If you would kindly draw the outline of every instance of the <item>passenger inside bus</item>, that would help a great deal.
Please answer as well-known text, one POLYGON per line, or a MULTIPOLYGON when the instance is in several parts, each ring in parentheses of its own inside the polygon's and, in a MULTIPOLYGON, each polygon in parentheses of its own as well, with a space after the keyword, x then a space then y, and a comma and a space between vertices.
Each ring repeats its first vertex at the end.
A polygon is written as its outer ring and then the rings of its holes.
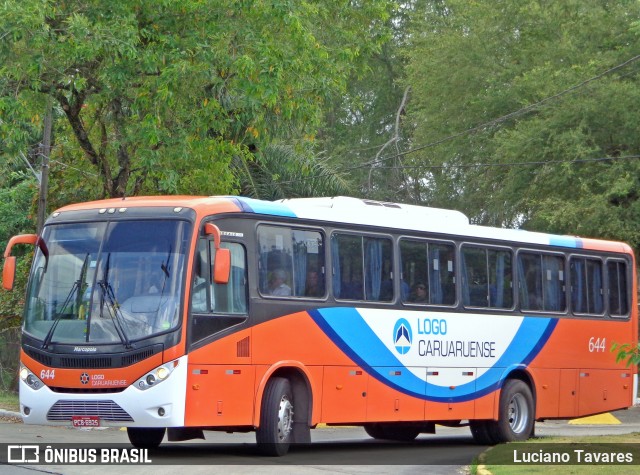
POLYGON ((409 300, 410 302, 423 303, 428 303, 427 290, 425 284, 419 281, 414 287, 410 295, 409 300))
POLYGON ((305 296, 312 297, 322 297, 324 294, 323 286, 321 284, 321 280, 317 271, 312 270, 307 273, 307 277, 305 289, 305 296))
POLYGON ((288 278, 287 274, 284 270, 280 269, 275 269, 272 274, 269 283, 269 294, 275 296, 291 296, 291 287, 285 283, 288 278))

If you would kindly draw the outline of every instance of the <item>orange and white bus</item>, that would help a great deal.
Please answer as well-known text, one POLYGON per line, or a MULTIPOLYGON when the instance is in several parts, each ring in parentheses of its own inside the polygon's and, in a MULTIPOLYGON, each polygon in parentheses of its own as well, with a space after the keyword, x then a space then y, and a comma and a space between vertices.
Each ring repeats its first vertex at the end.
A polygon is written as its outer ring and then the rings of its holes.
POLYGON ((475 226, 460 212, 342 197, 262 201, 240 197, 139 197, 77 204, 59 209, 48 218, 41 236, 21 235, 11 239, 5 252, 3 286, 11 288, 15 271, 14 244, 33 244, 36 249, 25 302, 20 375, 20 407, 25 424, 126 427, 132 445, 152 448, 163 442, 202 437, 205 430, 255 431, 258 445, 266 454, 283 455, 292 443, 309 443, 311 429, 319 424, 363 426, 373 438, 409 440, 424 432, 435 433, 435 425, 468 425, 478 443, 524 440, 533 435, 535 421, 581 416, 630 407, 635 400, 636 372, 619 363, 610 349, 613 343, 638 343, 635 261, 630 246, 621 243, 475 226))

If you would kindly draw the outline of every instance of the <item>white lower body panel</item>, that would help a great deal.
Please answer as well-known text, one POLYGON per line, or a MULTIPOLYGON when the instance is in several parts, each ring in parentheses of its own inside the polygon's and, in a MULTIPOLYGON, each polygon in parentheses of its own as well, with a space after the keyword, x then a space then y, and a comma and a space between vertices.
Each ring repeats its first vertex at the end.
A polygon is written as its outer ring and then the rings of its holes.
POLYGON ((55 392, 44 386, 37 390, 33 389, 20 380, 20 407, 24 423, 44 425, 72 426, 71 416, 84 416, 97 415, 100 419, 100 425, 108 427, 184 427, 187 372, 187 356, 183 356, 174 370, 167 379, 150 388, 143 391, 131 385, 121 392, 107 393, 67 393, 55 392))

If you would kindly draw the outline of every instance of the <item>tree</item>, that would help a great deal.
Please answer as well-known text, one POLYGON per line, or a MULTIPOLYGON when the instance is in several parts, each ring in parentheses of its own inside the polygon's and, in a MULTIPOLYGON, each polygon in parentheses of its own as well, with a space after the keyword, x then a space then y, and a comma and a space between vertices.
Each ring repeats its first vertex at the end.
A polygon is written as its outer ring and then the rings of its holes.
POLYGON ((517 226, 538 230, 627 240, 637 249, 640 245, 640 203, 637 194, 640 159, 624 158, 637 155, 640 148, 636 130, 640 126, 637 63, 614 69, 636 55, 637 32, 633 23, 640 13, 640 4, 634 1, 604 2, 598 0, 555 2, 468 2, 457 0, 420 2, 416 9, 407 59, 407 83, 413 87, 408 116, 416 130, 412 138, 416 152, 404 158, 421 185, 422 202, 465 210, 476 222, 496 225, 517 226))
POLYGON ((280 144, 272 144, 265 147, 257 153, 255 160, 236 160, 235 165, 238 169, 237 175, 241 183, 241 195, 271 200, 287 198, 343 195, 349 193, 349 185, 346 178, 325 161, 314 155, 311 150, 304 152, 297 152, 291 147, 280 144))
POLYGON ((97 183, 100 196, 120 196, 145 192, 230 193, 239 186, 230 166, 232 160, 253 160, 252 153, 274 140, 285 140, 294 147, 313 140, 325 101, 342 92, 360 54, 378 46, 371 32, 387 14, 389 0, 376 0, 360 3, 281 0, 276 2, 219 0, 174 2, 149 0, 143 1, 96 2, 35 0, 8 0, 0 8, 0 109, 7 115, 0 132, 9 154, 25 148, 24 124, 39 123, 45 95, 55 98, 57 113, 65 119, 57 122, 54 163, 62 163, 87 172, 88 195, 97 183))
POLYGON ((362 57, 365 67, 355 70, 351 77, 345 94, 336 98, 326 109, 325 121, 321 129, 320 140, 329 157, 329 161, 349 174, 354 185, 350 193, 376 199, 392 201, 406 201, 411 199, 404 187, 404 178, 400 168, 390 171, 370 165, 380 153, 388 154, 403 150, 406 146, 404 129, 397 125, 397 121, 404 116, 407 88, 400 83, 404 73, 404 59, 400 51, 407 39, 407 26, 412 2, 402 2, 391 11, 384 28, 380 28, 377 33, 381 47, 362 57))

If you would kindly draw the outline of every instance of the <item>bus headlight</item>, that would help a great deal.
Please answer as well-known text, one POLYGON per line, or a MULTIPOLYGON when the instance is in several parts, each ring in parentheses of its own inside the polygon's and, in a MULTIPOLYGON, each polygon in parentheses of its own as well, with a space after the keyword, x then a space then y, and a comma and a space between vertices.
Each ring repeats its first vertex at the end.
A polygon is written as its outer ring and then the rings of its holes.
POLYGON ((19 372, 20 379, 28 385, 31 389, 38 390, 44 386, 43 382, 33 373, 29 369, 22 365, 19 372))
POLYGON ((167 379, 173 371, 177 366, 179 361, 175 359, 175 361, 162 365, 156 368, 145 375, 134 383, 135 387, 141 390, 145 390, 157 385, 167 379))

